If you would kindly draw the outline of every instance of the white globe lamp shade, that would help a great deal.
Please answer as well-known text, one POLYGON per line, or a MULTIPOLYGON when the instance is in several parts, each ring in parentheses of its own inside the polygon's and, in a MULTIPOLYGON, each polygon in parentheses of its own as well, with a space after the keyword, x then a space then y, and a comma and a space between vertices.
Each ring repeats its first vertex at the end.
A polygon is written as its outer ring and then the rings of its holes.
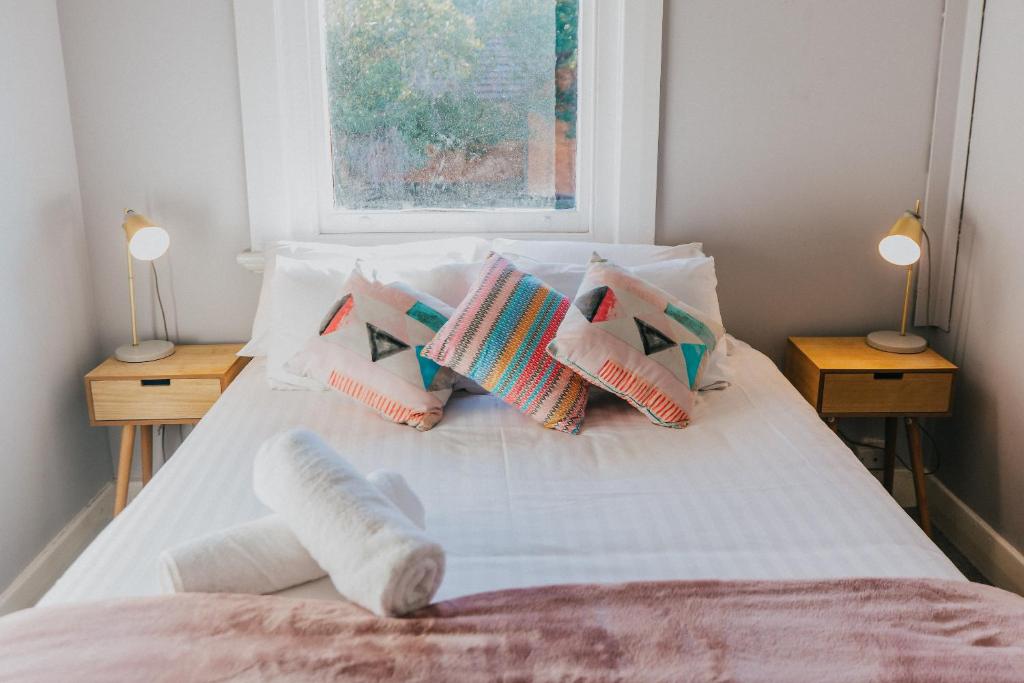
POLYGON ((922 227, 919 215, 913 212, 906 211, 882 239, 879 243, 878 249, 881 256, 890 263, 900 266, 908 266, 917 262, 921 256, 922 227))
POLYGON ((921 257, 921 246, 908 236, 902 235, 888 235, 880 241, 878 249, 882 257, 890 263, 899 266, 907 266, 916 263, 921 257))
POLYGON ((151 261, 160 257, 168 250, 170 242, 169 234, 160 226, 149 226, 139 229, 129 240, 129 251, 134 258, 144 261, 151 261))

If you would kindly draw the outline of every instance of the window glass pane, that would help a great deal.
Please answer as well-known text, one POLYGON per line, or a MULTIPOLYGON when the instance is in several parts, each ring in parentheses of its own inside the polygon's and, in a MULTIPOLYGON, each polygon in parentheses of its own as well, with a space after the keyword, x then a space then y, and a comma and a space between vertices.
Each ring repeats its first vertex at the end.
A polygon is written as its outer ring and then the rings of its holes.
POLYGON ((324 36, 336 208, 342 209, 513 208, 574 209, 576 202, 577 48, 578 0, 326 0, 324 36))

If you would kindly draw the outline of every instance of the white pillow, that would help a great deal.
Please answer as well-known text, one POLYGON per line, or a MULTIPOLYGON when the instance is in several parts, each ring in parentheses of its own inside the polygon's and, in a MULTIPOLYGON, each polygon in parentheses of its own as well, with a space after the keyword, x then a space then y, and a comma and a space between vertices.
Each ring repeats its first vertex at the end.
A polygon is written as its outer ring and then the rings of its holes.
POLYGON ((269 293, 269 312, 271 317, 267 327, 266 377, 269 385, 276 389, 302 389, 321 390, 325 388, 319 381, 287 371, 286 363, 301 350, 309 339, 317 334, 325 312, 343 293, 344 285, 355 266, 355 259, 343 258, 326 261, 309 261, 278 255, 269 293))
POLYGON ((490 248, 490 241, 477 237, 467 236, 451 238, 372 246, 357 246, 321 243, 297 242, 274 242, 264 249, 264 268, 260 293, 250 341, 237 353, 242 356, 256 356, 269 355, 269 348, 273 315, 271 311, 271 294, 278 257, 317 262, 338 261, 350 271, 356 259, 372 259, 380 261, 395 259, 407 262, 416 262, 426 266, 447 263, 466 263, 483 260, 490 248))
MULTIPOLYGON (((661 289, 711 318, 715 322, 721 324, 722 318, 717 293, 717 281, 714 258, 705 256, 660 261, 624 268, 633 275, 661 289)), ((587 268, 587 264, 545 263, 517 254, 505 255, 516 267, 537 277, 553 288, 571 299, 575 296, 583 280, 587 268)))
MULTIPOLYGON (((629 268, 632 272, 710 316, 721 324, 721 316, 717 295, 717 282, 713 257, 696 257, 654 262, 629 268)), ((419 264, 392 260, 383 262, 364 260, 363 268, 384 283, 401 282, 429 294, 454 307, 458 306, 466 296, 483 262, 445 264, 425 268, 419 264)), ((570 299, 579 288, 587 267, 585 263, 544 262, 534 258, 517 254, 504 254, 517 268, 535 276, 570 299)))
MULTIPOLYGON (((529 257, 546 263, 577 263, 586 265, 595 251, 604 257, 622 266, 635 266, 664 260, 704 256, 701 243, 692 243, 673 246, 664 246, 645 244, 620 244, 580 241, 519 240, 498 238, 493 240, 491 249, 503 255, 516 254, 529 257)), ((571 298, 575 291, 564 293, 571 298)))
POLYGON ((383 283, 391 283, 400 282, 416 290, 430 295, 455 308, 459 306, 468 293, 483 264, 482 259, 471 263, 446 263, 428 267, 407 261, 398 261, 393 259, 388 261, 362 260, 362 269, 375 279, 383 283))

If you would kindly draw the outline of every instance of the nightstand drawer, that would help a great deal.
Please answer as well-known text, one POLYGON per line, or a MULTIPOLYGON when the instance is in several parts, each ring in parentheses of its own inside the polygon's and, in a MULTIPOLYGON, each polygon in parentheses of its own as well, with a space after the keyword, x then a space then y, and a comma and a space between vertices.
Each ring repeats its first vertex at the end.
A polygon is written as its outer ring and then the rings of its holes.
POLYGON ((943 414, 949 412, 953 378, 953 373, 905 372, 878 372, 874 373, 828 373, 824 374, 820 413, 829 415, 856 414, 860 415, 876 413, 923 414, 930 413, 943 414))
POLYGON ((151 420, 200 419, 221 394, 221 381, 217 379, 182 379, 102 380, 95 380, 90 383, 95 421, 128 420, 151 420))

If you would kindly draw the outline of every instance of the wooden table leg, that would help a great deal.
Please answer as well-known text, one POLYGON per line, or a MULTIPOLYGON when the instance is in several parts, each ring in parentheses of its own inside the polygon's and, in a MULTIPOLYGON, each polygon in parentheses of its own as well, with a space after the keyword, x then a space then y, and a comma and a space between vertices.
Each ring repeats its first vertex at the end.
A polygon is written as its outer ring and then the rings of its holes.
POLYGON ((142 425, 140 428, 140 435, 141 441, 140 446, 141 464, 142 486, 148 484, 152 477, 153 465, 153 460, 152 456, 153 448, 153 425, 142 425))
POLYGON ((116 516, 126 507, 133 456, 135 436, 135 425, 124 425, 122 429, 115 492, 115 501, 113 515, 116 516))
POLYGON ((931 538, 931 523, 927 500, 924 468, 920 428, 916 418, 906 418, 905 422, 907 433, 907 437, 910 454, 920 525, 926 534, 931 538))
POLYGON ((896 456, 898 429, 898 422, 896 417, 889 417, 885 419, 885 448, 883 478, 883 483, 886 489, 892 494, 894 486, 894 475, 896 456))

